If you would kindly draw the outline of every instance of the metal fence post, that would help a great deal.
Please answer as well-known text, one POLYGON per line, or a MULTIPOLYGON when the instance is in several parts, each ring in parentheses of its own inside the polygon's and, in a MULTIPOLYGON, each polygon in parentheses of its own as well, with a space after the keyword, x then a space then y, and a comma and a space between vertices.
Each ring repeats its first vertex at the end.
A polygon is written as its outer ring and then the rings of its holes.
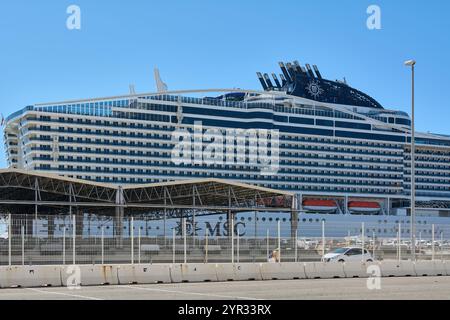
POLYGON ((432 259, 434 262, 435 254, 435 226, 436 225, 432 224, 432 259))
POLYGON ((419 254, 421 253, 422 239, 422 233, 420 230, 419 235, 419 241, 418 248, 419 254))
POLYGON ((401 223, 399 223, 398 230, 398 260, 401 261, 401 223))
POLYGON ((240 260, 240 243, 239 228, 237 228, 237 261, 239 264, 240 260))
POLYGON ((138 264, 141 264, 141 229, 139 226, 138 233, 138 264))
POLYGON ((208 263, 208 236, 207 229, 205 229, 205 263, 208 263))
POLYGON ((443 260, 443 251, 442 253, 443 249, 443 231, 441 231, 441 235, 440 239, 441 237, 440 248, 441 260, 443 260))
POLYGON ((298 262, 298 231, 296 231, 295 238, 295 262, 298 262))
POLYGON ((131 264, 134 264, 134 217, 131 217, 130 235, 131 239, 131 264))
POLYGON ((184 249, 184 264, 188 263, 187 262, 187 242, 186 225, 186 218, 183 218, 183 233, 184 245, 183 243, 184 249))
POLYGON ((266 236, 266 260, 270 259, 269 258, 269 229, 267 229, 266 236))
POLYGON ((175 264, 175 259, 176 251, 175 253, 176 247, 175 245, 176 237, 175 229, 173 229, 173 234, 172 249, 173 253, 172 251, 173 256, 172 259, 172 263, 175 264))
POLYGON ((323 261, 325 253, 325 222, 326 221, 322 220, 322 259, 321 257, 322 261, 323 261))
POLYGON ((66 252, 65 251, 66 247, 65 243, 66 239, 65 240, 66 236, 66 227, 64 224, 63 232, 62 247, 63 247, 62 250, 62 255, 63 265, 65 265, 66 252))
POLYGON ((11 226, 12 226, 11 218, 11 214, 9 214, 8 217, 8 264, 10 267, 12 263, 11 258, 11 246, 12 230, 11 226))
POLYGON ((231 262, 234 263, 234 215, 232 215, 231 220, 231 227, 230 225, 231 231, 231 262))
POLYGON ((364 262, 364 255, 365 239, 365 224, 366 223, 362 222, 361 227, 361 254, 362 252, 361 258, 361 262, 364 262))
POLYGON ((101 262, 103 266, 104 264, 104 226, 102 226, 101 229, 101 262))
POLYGON ((281 222, 279 219, 277 228, 278 230, 278 259, 279 261, 277 262, 281 263, 281 222))
POLYGON ((73 265, 77 264, 76 263, 76 251, 75 247, 76 243, 76 217, 77 216, 73 215, 73 222, 72 220, 73 226, 73 237, 72 241, 73 245, 72 251, 73 250, 72 254, 73 256, 73 265))
POLYGON ((25 249, 25 232, 23 224, 21 227, 22 244, 22 264, 24 267, 25 263, 25 255, 24 257, 25 249))
POLYGON ((376 242, 375 237, 375 232, 372 233, 373 243, 373 251, 372 258, 375 259, 376 242))

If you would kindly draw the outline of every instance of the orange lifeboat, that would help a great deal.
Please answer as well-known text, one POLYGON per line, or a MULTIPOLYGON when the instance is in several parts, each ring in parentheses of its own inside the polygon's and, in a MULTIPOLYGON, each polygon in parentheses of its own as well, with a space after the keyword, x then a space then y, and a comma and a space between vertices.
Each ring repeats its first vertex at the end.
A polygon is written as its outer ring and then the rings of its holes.
POLYGON ((378 202, 362 201, 350 201, 348 204, 348 209, 351 213, 362 214, 372 214, 377 213, 381 211, 381 207, 379 203, 378 202))
POLYGON ((307 211, 323 213, 332 213, 336 211, 338 207, 336 201, 332 200, 325 200, 309 199, 303 201, 303 209, 307 211))

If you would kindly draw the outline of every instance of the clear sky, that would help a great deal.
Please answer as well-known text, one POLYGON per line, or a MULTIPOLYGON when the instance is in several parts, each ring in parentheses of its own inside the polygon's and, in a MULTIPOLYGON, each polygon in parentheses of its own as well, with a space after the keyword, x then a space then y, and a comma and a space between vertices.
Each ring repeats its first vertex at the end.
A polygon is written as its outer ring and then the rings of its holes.
MULTIPOLYGON (((403 65, 403 61, 410 58, 416 59, 416 124, 418 130, 450 134, 450 103, 446 95, 450 87, 450 18, 450 0, 411 1, 401 0, 310 0, 275 1, 255 0, 166 0, 162 1, 140 0, 117 1, 111 0, 42 0, 38 1, 4 0, 0 4, 0 110, 5 116, 27 105, 42 102, 126 94, 130 83, 135 84, 137 92, 154 92, 153 68, 158 65, 163 79, 171 89, 186 89, 236 87, 248 89, 261 89, 255 71, 278 72, 278 61, 298 60, 302 63, 317 64, 325 77, 334 80, 345 76, 350 85, 371 95, 387 108, 410 111, 410 71, 403 65), (67 7, 73 3, 81 8, 81 30, 67 30, 67 7), (368 5, 377 4, 381 10, 381 30, 369 30, 366 25, 368 5)), ((0 168, 5 166, 4 153, 1 149, 0 168)))

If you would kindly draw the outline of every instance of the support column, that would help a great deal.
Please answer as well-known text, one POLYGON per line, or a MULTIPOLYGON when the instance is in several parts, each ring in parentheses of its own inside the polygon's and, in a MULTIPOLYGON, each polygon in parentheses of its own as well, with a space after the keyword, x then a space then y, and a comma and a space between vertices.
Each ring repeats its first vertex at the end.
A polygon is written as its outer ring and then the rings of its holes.
POLYGON ((229 187, 228 192, 228 206, 229 208, 227 212, 227 217, 228 231, 228 235, 231 240, 234 230, 234 214, 235 214, 231 209, 231 187, 229 187))
POLYGON ((123 191, 122 187, 119 187, 116 193, 116 200, 115 215, 113 224, 114 232, 114 236, 116 243, 116 247, 121 248, 123 245, 123 227, 124 211, 124 207, 122 206, 125 202, 124 200, 123 191))
POLYGON ((291 212, 290 216, 291 220, 291 238, 294 242, 295 241, 297 233, 298 227, 298 215, 299 217, 298 208, 299 206, 297 200, 295 196, 292 199, 291 208, 291 212))
POLYGON ((291 215, 290 213, 291 219, 291 238, 294 242, 295 240, 298 228, 298 217, 299 215, 297 210, 291 210, 291 215))
POLYGON ((228 234, 228 235, 230 239, 232 238, 232 234, 234 231, 234 223, 233 223, 235 219, 235 212, 233 212, 230 210, 228 210, 227 215, 228 234))
POLYGON ((55 216, 53 215, 48 215, 47 218, 47 223, 48 227, 47 230, 47 234, 49 239, 53 239, 54 238, 55 228, 55 216))
POLYGON ((76 236, 82 238, 83 234, 84 224, 84 212, 79 209, 78 207, 75 208, 76 226, 76 236))

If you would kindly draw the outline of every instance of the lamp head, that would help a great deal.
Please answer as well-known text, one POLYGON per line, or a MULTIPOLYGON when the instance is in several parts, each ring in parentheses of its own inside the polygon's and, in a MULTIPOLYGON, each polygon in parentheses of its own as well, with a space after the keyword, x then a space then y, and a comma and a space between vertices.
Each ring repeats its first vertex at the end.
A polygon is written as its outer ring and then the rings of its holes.
POLYGON ((413 66, 417 63, 416 62, 415 60, 408 60, 403 63, 407 66, 413 66))

